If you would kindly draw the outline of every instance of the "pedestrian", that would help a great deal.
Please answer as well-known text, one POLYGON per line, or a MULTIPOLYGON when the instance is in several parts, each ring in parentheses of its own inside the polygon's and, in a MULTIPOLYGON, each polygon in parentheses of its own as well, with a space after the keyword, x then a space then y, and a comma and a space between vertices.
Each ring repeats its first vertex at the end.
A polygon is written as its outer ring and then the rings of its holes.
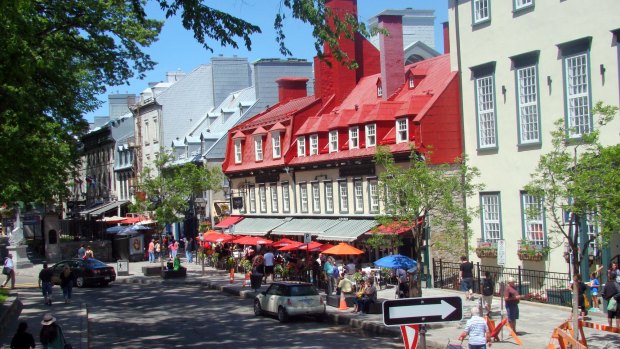
POLYGON ((574 283, 578 284, 577 285, 577 294, 578 306, 580 314, 579 316, 581 320, 587 315, 588 311, 586 304, 586 295, 585 295, 587 288, 586 284, 582 280, 581 274, 573 274, 573 280, 569 284, 569 289, 573 292, 574 283))
POLYGON ((609 269, 608 270, 608 280, 615 280, 617 276, 620 276, 620 269, 618 269, 618 265, 616 262, 612 262, 609 269))
POLYGON ((193 239, 185 237, 184 240, 186 259, 188 263, 192 263, 193 261, 193 254, 194 248, 193 239))
POLYGON ((597 277, 597 272, 592 272, 590 280, 588 286, 590 287, 592 300, 592 308, 589 310, 596 312, 600 311, 599 307, 598 294, 599 294, 600 282, 597 277))
POLYGON ((347 296, 351 295, 353 291, 353 286, 351 281, 347 278, 346 278, 344 273, 340 275, 337 288, 336 294, 338 295, 343 294, 347 296))
POLYGON ((334 267, 329 258, 326 258, 323 264, 324 277, 326 281, 325 290, 326 293, 329 297, 332 293, 334 284, 333 279, 333 269, 334 267))
POLYGON ((38 283, 40 288, 41 288, 44 299, 44 304, 52 306, 52 289, 53 285, 52 280, 53 273, 50 267, 49 269, 47 263, 43 263, 43 269, 40 271, 38 283))
POLYGON ((458 339, 462 341, 469 335, 468 346, 469 349, 487 349, 487 343, 490 348, 491 344, 491 339, 488 326, 485 320, 480 316, 478 307, 471 307, 471 318, 467 322, 465 326, 464 331, 459 335, 458 339))
POLYGON ((357 308, 358 312, 360 311, 364 314, 368 313, 370 309, 370 305, 377 302, 377 290, 374 284, 374 279, 369 277, 366 281, 366 286, 364 289, 363 294, 361 298, 357 300, 358 304, 357 308))
POLYGON ((36 344, 34 338, 31 333, 28 332, 28 327, 27 323, 22 321, 19 324, 16 332, 11 341, 10 348, 13 349, 28 349, 35 348, 36 344))
POLYGON ((173 239, 170 248, 171 246, 171 255, 173 259, 176 258, 178 252, 179 246, 179 245, 178 241, 173 239))
POLYGON ((12 258, 12 254, 9 253, 5 258, 3 266, 3 274, 6 275, 6 279, 2 286, 3 287, 7 287, 7 286, 10 280, 11 284, 11 289, 15 289, 15 275, 14 264, 12 258))
POLYGON ((149 263, 154 263, 155 261, 155 246, 154 239, 151 239, 148 246, 148 253, 149 263))
POLYGON ((161 261, 161 245, 158 239, 157 241, 156 239, 155 244, 155 254, 158 261, 161 261))
POLYGON ((86 251, 85 251, 83 259, 94 258, 94 254, 92 249, 91 246, 87 246, 86 251))
POLYGON ((490 272, 486 270, 485 274, 485 278, 483 282, 482 291, 483 306, 486 310, 488 315, 490 316, 491 309, 494 293, 495 288, 495 284, 490 272))
POLYGON ((469 299, 473 296, 473 263, 468 261, 466 256, 461 256, 461 263, 459 268, 460 270, 460 280, 461 278, 460 290, 466 292, 466 298, 469 299))
POLYGON ((80 244, 80 248, 78 248, 77 254, 77 258, 84 259, 84 254, 86 254, 86 245, 82 244, 81 246, 80 244))
MULTIPOLYGON (((615 323, 617 328, 620 328, 620 307, 617 306, 618 301, 620 301, 620 277, 616 277, 613 279, 608 279, 603 288, 601 295, 604 300, 608 302, 607 310, 607 314, 608 324, 611 328, 612 324, 612 319, 616 319, 615 323), (610 309, 609 303, 612 299, 613 298, 616 303, 615 309, 610 309)), ((612 276, 610 273, 608 276, 612 276)))
POLYGON ((63 293, 64 300, 66 304, 70 303, 72 295, 73 282, 75 278, 75 276, 69 265, 65 265, 63 270, 60 275, 60 283, 63 293))
POLYGON ((45 313, 41 322, 42 326, 39 337, 44 349, 64 349, 66 342, 61 328, 56 322, 56 318, 49 313, 45 313))
POLYGON ((274 261, 275 257, 271 249, 272 248, 268 248, 267 252, 263 255, 265 268, 264 281, 266 283, 269 276, 271 275, 273 282, 274 268, 274 261))
POLYGON ((509 277, 504 292, 504 299, 506 307, 507 313, 508 322, 513 331, 517 334, 516 327, 516 321, 519 317, 519 309, 518 305, 521 298, 521 296, 515 286, 516 281, 515 281, 514 277, 509 277))

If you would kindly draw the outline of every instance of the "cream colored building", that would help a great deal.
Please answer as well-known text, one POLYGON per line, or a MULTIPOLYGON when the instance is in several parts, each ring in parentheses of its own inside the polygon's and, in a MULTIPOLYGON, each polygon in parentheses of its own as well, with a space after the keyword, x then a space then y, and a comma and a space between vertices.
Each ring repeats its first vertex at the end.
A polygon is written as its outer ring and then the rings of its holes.
MULTIPOLYGON (((481 180, 487 187, 479 195, 468 199, 468 206, 481 206, 481 217, 472 223, 473 235, 470 246, 475 247, 479 238, 488 241, 505 240, 506 266, 560 272, 568 272, 568 266, 563 257, 566 247, 549 234, 549 218, 525 219, 524 207, 537 204, 523 190, 536 166, 540 155, 549 151, 554 120, 562 119, 575 130, 567 136, 576 140, 596 124, 590 109, 598 101, 611 105, 619 106, 619 47, 618 43, 620 2, 616 0, 585 1, 511 0, 481 0, 461 1, 449 0, 451 59, 452 67, 461 71, 464 148, 474 166, 481 170, 481 180), (517 257, 518 240, 526 239, 540 245, 551 243, 552 250, 549 257, 542 261, 522 261, 517 257)), ((619 139, 620 118, 616 117, 614 121, 603 129, 602 140, 603 144, 617 144, 619 139)), ((613 241, 610 247, 611 257, 618 254, 618 241, 613 241)), ((496 265, 496 258, 481 258, 482 265, 496 265)), ((469 256, 476 260, 476 254, 472 252, 469 256)))

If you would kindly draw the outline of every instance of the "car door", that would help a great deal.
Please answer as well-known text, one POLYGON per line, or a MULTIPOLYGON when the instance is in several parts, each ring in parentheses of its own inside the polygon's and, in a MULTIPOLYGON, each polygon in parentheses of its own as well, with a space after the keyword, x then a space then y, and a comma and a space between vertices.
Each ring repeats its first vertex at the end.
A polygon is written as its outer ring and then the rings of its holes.
POLYGON ((61 261, 51 267, 53 272, 52 279, 52 283, 55 284, 60 284, 60 275, 68 261, 61 261))
POLYGON ((281 298, 282 288, 283 286, 277 284, 273 284, 267 291, 266 296, 267 311, 275 313, 277 312, 279 303, 279 299, 281 298))

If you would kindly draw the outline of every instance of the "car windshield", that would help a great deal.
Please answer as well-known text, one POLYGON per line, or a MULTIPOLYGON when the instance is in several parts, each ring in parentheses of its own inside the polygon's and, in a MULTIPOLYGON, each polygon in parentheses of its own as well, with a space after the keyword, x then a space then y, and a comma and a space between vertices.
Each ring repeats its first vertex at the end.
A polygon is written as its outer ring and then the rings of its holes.
POLYGON ((94 268, 101 267, 105 267, 108 266, 104 263, 100 261, 95 259, 90 258, 86 260, 85 261, 86 263, 89 267, 94 268))
POLYGON ((290 286, 290 295, 293 296, 309 296, 318 295, 318 292, 314 286, 310 285, 298 285, 294 286, 290 286))

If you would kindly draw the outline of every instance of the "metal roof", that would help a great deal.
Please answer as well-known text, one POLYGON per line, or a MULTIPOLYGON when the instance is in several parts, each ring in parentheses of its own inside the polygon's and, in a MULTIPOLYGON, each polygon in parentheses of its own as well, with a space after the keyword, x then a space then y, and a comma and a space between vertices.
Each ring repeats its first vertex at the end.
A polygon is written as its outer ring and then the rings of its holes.
POLYGON ((249 217, 244 219, 236 224, 234 230, 236 234, 242 235, 263 236, 265 235, 277 227, 283 224, 291 218, 253 218, 249 217))
POLYGON ((377 221, 373 219, 346 219, 342 218, 337 220, 339 223, 333 226, 317 237, 318 240, 331 241, 354 241, 361 235, 378 225, 377 221))
POLYGON ((325 219, 303 218, 294 218, 289 221, 281 225, 272 231, 272 235, 303 235, 306 233, 319 236, 335 225, 339 223, 339 219, 325 219))

